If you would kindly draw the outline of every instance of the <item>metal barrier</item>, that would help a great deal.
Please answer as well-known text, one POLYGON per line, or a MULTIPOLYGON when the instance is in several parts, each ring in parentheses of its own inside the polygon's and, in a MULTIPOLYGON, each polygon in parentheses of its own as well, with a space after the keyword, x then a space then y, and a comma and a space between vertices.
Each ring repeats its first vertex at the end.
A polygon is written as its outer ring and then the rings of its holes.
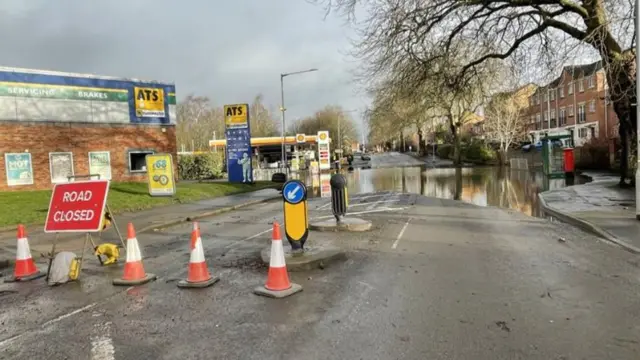
POLYGON ((331 193, 332 211, 338 223, 345 216, 347 211, 348 205, 347 182, 345 177, 341 174, 335 174, 330 178, 331 193))

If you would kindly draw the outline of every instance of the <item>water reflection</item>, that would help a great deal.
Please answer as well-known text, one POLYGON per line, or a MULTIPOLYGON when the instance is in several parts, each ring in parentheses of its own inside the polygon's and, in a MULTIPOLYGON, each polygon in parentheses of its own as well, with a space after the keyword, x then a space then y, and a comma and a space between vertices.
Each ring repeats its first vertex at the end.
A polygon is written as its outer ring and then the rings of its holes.
MULTIPOLYGON (((399 168, 355 169, 350 172, 343 172, 347 178, 349 194, 382 191, 393 191, 418 194, 434 197, 458 200, 482 206, 495 206, 516 210, 532 216, 540 216, 538 192, 573 185, 573 180, 557 179, 549 179, 540 172, 491 167, 481 168, 457 168, 398 167, 399 168)), ((291 173, 289 177, 303 180, 308 186, 309 197, 330 197, 330 174, 312 175, 306 172, 291 173)), ((582 178, 576 178, 575 182, 582 182, 582 178)), ((264 174, 265 180, 271 174, 264 174)))
POLYGON ((357 169, 350 173, 346 173, 348 181, 349 193, 368 192, 387 190, 418 194, 441 198, 459 200, 481 206, 495 206, 517 210, 532 216, 540 216, 537 195, 541 191, 573 185, 562 179, 549 179, 540 172, 533 172, 492 167, 486 168, 439 169, 419 167, 372 169, 365 170, 357 169))

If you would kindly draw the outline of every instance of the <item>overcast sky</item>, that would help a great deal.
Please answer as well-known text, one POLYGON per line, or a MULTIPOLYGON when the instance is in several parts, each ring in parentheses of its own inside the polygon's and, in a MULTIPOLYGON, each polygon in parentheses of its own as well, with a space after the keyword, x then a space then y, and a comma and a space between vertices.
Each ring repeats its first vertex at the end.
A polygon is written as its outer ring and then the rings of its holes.
MULTIPOLYGON (((324 19, 324 10, 301 0, 187 0, 113 0, 109 1, 37 0, 0 0, 0 50, 0 65, 126 77, 175 82, 179 99, 190 93, 208 96, 218 105, 251 101, 256 94, 262 93, 271 108, 278 109, 280 101, 279 73, 318 68, 318 72, 285 78, 285 101, 288 119, 292 120, 309 115, 328 104, 342 105, 346 110, 356 109, 363 110, 368 103, 368 99, 351 80, 351 72, 358 64, 347 55, 353 31, 335 16, 324 19)), ((353 113, 354 118, 360 123, 360 113, 353 113)))

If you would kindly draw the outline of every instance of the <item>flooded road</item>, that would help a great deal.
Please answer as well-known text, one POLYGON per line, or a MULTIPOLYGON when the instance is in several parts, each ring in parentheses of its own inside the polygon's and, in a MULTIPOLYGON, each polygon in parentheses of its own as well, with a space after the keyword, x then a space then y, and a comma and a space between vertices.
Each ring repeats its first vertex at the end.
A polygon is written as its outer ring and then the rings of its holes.
MULTIPOLYGON (((349 194, 382 191, 393 191, 416 194, 447 199, 459 200, 481 206, 493 206, 512 209, 531 216, 540 216, 537 196, 539 192, 584 182, 583 178, 577 177, 573 181, 562 179, 549 179, 543 175, 541 171, 514 170, 508 168, 488 167, 462 168, 432 168, 424 166, 414 166, 412 167, 391 167, 383 168, 344 170, 343 174, 347 177, 349 194)), ((307 176, 307 182, 313 195, 325 197, 330 196, 329 174, 307 176)))

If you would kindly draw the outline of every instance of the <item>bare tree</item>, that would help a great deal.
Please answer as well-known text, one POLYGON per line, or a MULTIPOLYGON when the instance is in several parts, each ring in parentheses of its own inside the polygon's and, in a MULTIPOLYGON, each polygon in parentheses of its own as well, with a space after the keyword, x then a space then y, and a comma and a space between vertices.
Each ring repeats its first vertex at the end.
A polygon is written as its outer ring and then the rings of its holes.
POLYGON ((527 119, 522 115, 528 104, 528 98, 532 95, 535 90, 535 85, 528 85, 510 92, 504 92, 494 95, 486 108, 485 114, 484 127, 486 135, 489 141, 498 143, 499 147, 500 164, 505 164, 507 159, 507 153, 510 147, 515 141, 523 139, 526 135, 526 131, 527 119))
POLYGON ((328 106, 318 111, 312 116, 307 117, 297 122, 292 125, 292 131, 296 133, 315 134, 319 131, 329 131, 330 137, 333 141, 333 147, 347 151, 350 149, 352 142, 358 139, 355 122, 340 106, 328 106))
MULTIPOLYGON (((179 150, 186 149, 193 151, 205 151, 209 149, 209 140, 216 138, 224 138, 225 133, 223 110, 223 106, 214 106, 209 98, 200 96, 189 95, 183 100, 178 102, 177 109, 177 141, 179 150)), ((260 94, 255 97, 253 101, 249 106, 249 110, 251 126, 251 135, 255 137, 270 136, 278 135, 277 124, 277 120, 274 115, 273 111, 269 110, 263 103, 263 98, 260 94)))
MULTIPOLYGON (((535 63, 556 69, 560 63, 565 61, 567 52, 594 52, 603 60, 611 99, 620 122, 619 133, 623 144, 627 144, 633 132, 637 121, 631 111, 631 104, 635 102, 635 54, 632 47, 636 40, 633 34, 634 5, 630 0, 381 0, 307 0, 326 5, 327 11, 339 11, 353 21, 357 5, 362 5, 369 16, 359 24, 361 37, 357 54, 368 62, 371 70, 377 73, 389 72, 405 59, 411 59, 427 68, 449 56, 451 49, 461 42, 468 43, 467 60, 457 71, 457 76, 450 81, 458 82, 485 62, 494 59, 529 59, 528 64, 535 63)), ((622 172, 626 171, 626 159, 629 154, 623 153, 622 172)), ((425 77, 425 72, 417 72, 416 77, 425 77)))
POLYGON ((177 107, 177 123, 176 128, 178 149, 181 150, 201 151, 210 149, 208 141, 213 138, 214 134, 218 137, 223 137, 224 130, 222 109, 217 109, 213 107, 209 98, 199 96, 189 95, 183 100, 178 102, 177 107))
POLYGON ((277 126, 277 115, 263 104, 263 97, 260 93, 254 99, 250 106, 251 135, 255 137, 262 137, 275 136, 279 134, 277 126))

